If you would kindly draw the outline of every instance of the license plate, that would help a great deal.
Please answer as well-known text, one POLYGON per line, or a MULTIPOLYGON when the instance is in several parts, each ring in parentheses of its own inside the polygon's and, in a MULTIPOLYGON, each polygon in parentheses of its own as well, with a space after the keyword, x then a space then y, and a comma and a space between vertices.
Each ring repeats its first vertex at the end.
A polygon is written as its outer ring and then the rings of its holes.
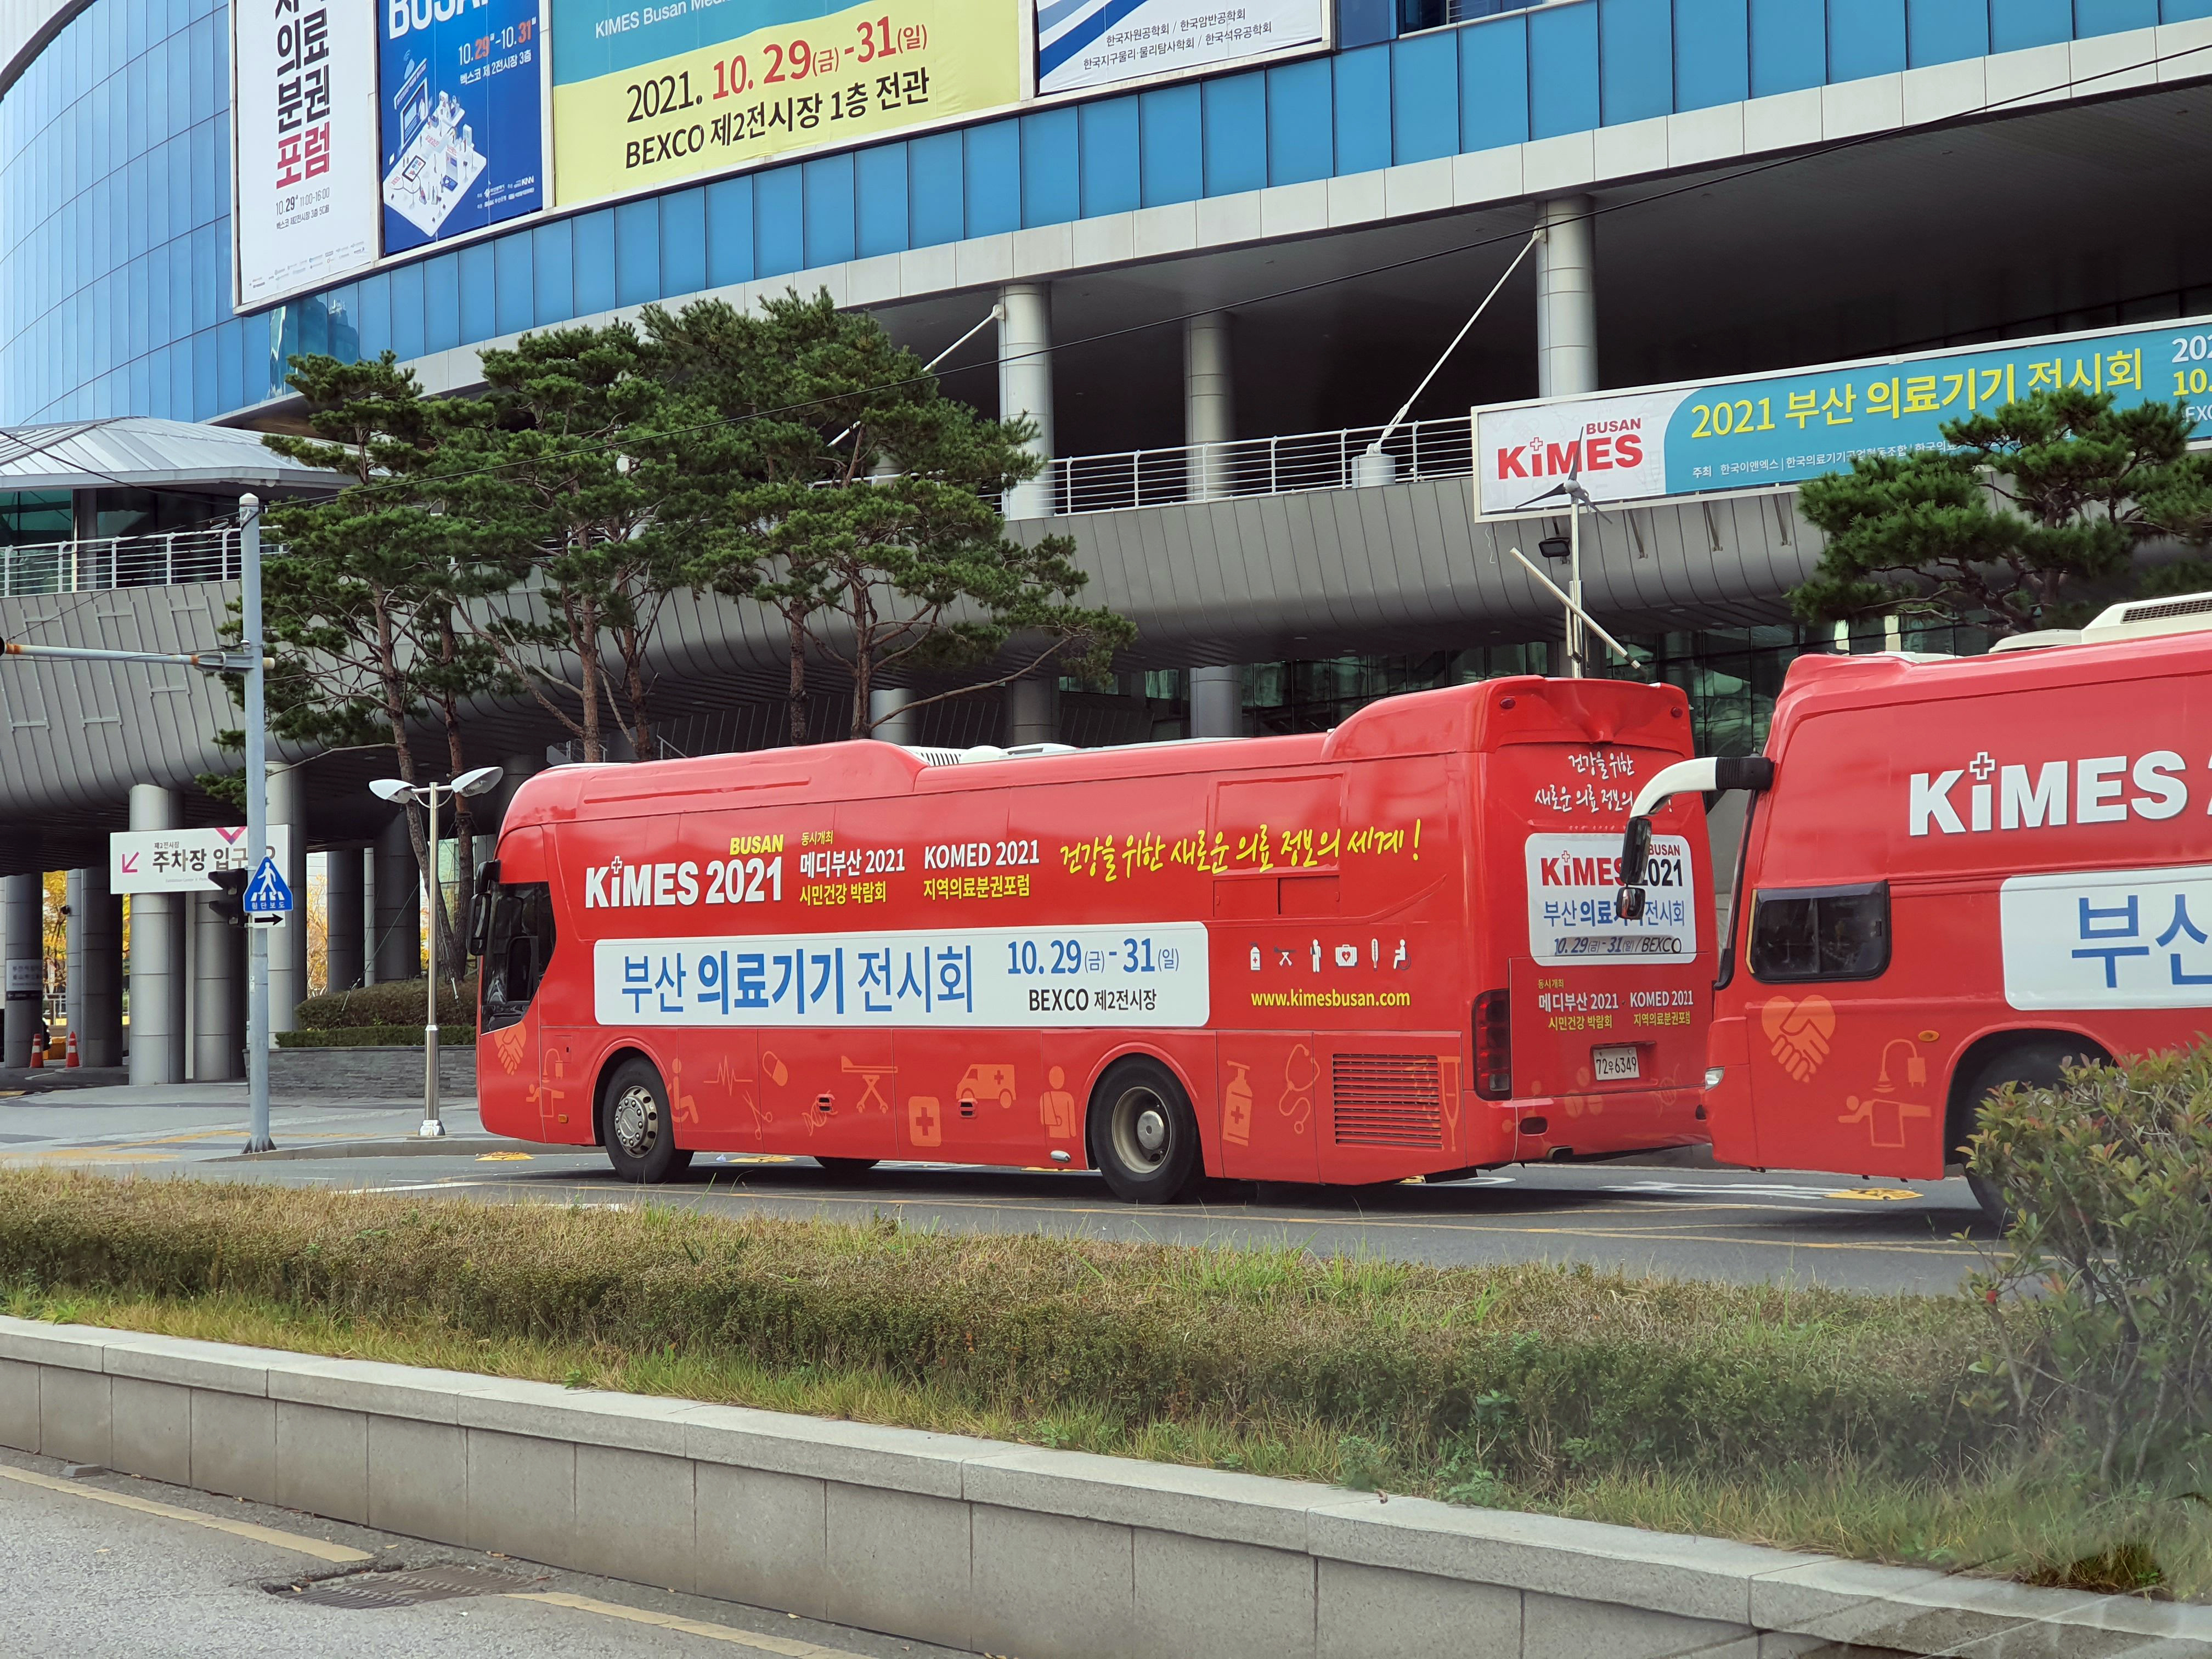
POLYGON ((1595 1081, 1635 1080, 1639 1077, 1638 1049, 1633 1044, 1626 1046, 1594 1048, 1591 1051, 1595 1081))

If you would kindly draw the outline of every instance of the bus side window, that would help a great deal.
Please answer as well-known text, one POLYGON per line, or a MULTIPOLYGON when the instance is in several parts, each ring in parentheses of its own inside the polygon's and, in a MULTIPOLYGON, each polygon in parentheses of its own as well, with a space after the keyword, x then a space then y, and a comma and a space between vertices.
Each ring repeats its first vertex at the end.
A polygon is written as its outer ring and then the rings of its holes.
POLYGON ((517 1023, 524 1017, 550 957, 555 941, 555 926, 548 884, 501 884, 493 896, 488 941, 483 964, 482 1029, 490 1030, 517 1023))
POLYGON ((1843 887, 1759 891, 1755 896, 1747 960, 1751 973, 1763 982, 1780 982, 1868 979, 1885 972, 1891 955, 1889 890, 1885 882, 1843 887))

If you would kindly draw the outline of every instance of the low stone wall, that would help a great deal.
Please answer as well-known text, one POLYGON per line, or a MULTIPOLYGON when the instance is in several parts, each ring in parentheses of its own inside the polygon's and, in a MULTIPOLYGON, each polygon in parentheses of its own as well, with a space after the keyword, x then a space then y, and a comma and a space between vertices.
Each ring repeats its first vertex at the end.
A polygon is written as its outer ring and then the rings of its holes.
POLYGON ((1467 1509, 1257 1477, 736 1408, 0 1317, 0 1443, 470 1548, 1028 1659, 1881 1659, 1881 1656, 1976 1655, 1995 1659, 2203 1659, 2212 1655, 2212 1609, 2049 1590, 1526 1514, 1467 1509))
MULTIPOLYGON (((424 1057, 419 1045, 401 1047, 277 1048, 270 1050, 270 1068, 271 1094, 287 1097, 329 1096, 333 1104, 359 1099, 420 1099, 424 1085, 424 1057)), ((473 1037, 463 1046, 441 1046, 439 1073, 441 1099, 471 1102, 477 1097, 476 1050, 473 1037)))

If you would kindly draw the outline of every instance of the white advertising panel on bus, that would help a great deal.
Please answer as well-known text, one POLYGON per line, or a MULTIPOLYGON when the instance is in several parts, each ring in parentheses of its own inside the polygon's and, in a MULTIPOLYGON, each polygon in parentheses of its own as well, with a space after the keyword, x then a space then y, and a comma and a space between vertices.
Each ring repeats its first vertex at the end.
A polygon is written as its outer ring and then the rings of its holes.
POLYGON ((1210 1013, 1207 933, 1202 922, 1126 926, 860 932, 842 933, 600 940, 594 947, 594 1017, 602 1026, 938 1027, 1203 1026, 1210 1013))
POLYGON ((278 0, 271 6, 233 8, 234 222, 238 302, 245 309, 343 278, 372 264, 378 254, 378 142, 374 100, 376 42, 371 7, 326 0, 278 0))
POLYGON ((1037 91, 1045 95, 1218 67, 1326 42, 1326 9, 1318 0, 1036 0, 1037 91))
POLYGON ((2006 1000, 2015 1010, 2200 1008, 2212 1003, 2212 866, 2020 875, 2005 879, 2001 890, 2000 917, 2006 1000))
POLYGON ((1530 955, 1540 964, 1559 965, 1613 962, 1660 963, 1693 962, 1698 951, 1690 844, 1681 836, 1655 836, 1646 865, 1646 904, 1644 917, 1633 922, 1622 919, 1616 909, 1621 843, 1619 835, 1534 834, 1525 842, 1530 955))

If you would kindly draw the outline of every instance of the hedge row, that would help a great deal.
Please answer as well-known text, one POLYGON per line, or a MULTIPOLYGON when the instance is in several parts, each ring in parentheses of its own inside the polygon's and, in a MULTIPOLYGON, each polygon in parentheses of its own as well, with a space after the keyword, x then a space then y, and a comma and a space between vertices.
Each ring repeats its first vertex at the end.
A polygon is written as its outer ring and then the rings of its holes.
POLYGON ((1972 1370, 1990 1334, 1969 1303, 1640 1279, 1537 1266, 1458 1270, 1264 1252, 1029 1237, 949 1237, 876 1226, 721 1218, 651 1204, 627 1212, 447 1202, 222 1183, 125 1182, 42 1171, 0 1174, 0 1281, 170 1296, 229 1291, 352 1316, 430 1322, 471 1334, 580 1340, 641 1353, 676 1346, 774 1367, 860 1366, 1034 1414, 1082 1407, 1131 1425, 1206 1415, 1242 1422, 1320 1423, 1425 1457, 1472 1445, 1489 1469, 1532 1486, 1603 1468, 1733 1477, 1843 1461, 1916 1479, 1966 1468, 2006 1434, 1972 1370))
MULTIPOLYGON (((424 979, 390 981, 310 998, 298 1005, 295 1020, 301 1029, 326 1031, 368 1027, 413 1027, 418 1044, 428 998, 424 979)), ((474 973, 458 982, 441 977, 438 1005, 441 1031, 448 1026, 474 1027, 477 1000, 477 979, 474 973)))

